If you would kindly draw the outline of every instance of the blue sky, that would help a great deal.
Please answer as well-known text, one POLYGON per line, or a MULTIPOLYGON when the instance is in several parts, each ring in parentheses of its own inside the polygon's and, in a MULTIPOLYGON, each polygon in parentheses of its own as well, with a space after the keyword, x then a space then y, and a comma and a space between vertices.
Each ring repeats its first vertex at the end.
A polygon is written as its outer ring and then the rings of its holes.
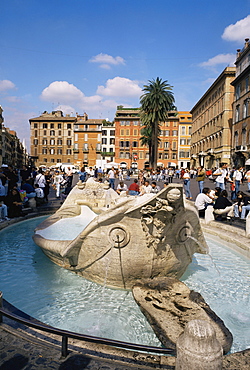
POLYGON ((90 118, 101 118, 113 120, 117 104, 138 108, 143 86, 150 80, 160 77, 172 86, 178 110, 190 110, 225 67, 234 63, 236 50, 243 47, 244 39, 250 36, 250 0, 205 1, 199 0, 178 0, 172 1, 160 0, 1 0, 0 55, 0 103, 4 111, 5 126, 17 131, 19 137, 29 143, 29 118, 37 117, 45 110, 50 111, 58 109, 71 114, 86 112, 90 118))

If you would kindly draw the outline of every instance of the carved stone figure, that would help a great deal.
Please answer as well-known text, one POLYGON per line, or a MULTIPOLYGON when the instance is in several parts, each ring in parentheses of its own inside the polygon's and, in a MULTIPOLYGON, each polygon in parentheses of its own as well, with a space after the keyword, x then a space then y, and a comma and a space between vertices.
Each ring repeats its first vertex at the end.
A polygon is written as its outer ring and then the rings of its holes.
POLYGON ((91 179, 84 184, 80 183, 73 189, 60 209, 37 227, 33 240, 41 247, 46 255, 59 265, 100 284, 104 284, 108 286, 129 289, 138 281, 144 278, 152 278, 158 276, 168 276, 181 277, 192 259, 194 252, 207 253, 208 249, 202 233, 197 212, 192 203, 184 199, 182 185, 171 184, 156 194, 150 194, 137 197, 130 196, 121 197, 104 183, 98 183, 91 179))

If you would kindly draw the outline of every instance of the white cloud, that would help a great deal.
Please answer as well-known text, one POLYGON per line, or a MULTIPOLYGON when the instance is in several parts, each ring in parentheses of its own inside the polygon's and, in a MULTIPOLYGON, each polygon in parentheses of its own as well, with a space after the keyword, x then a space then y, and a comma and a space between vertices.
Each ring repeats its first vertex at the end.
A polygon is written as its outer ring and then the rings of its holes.
POLYGON ((82 101, 84 97, 84 94, 76 87, 72 84, 71 84, 66 81, 56 81, 54 82, 53 82, 46 88, 42 91, 41 98, 42 100, 52 102, 58 102, 62 104, 68 105, 68 103, 76 103, 82 101))
POLYGON ((207 61, 203 62, 198 65, 201 67, 214 67, 221 64, 233 66, 236 58, 235 54, 218 54, 218 55, 212 58, 211 58, 207 61))
POLYGON ((234 24, 230 24, 230 25, 226 27, 222 35, 222 39, 229 41, 236 41, 242 43, 243 43, 245 38, 249 38, 250 36, 250 14, 246 17, 238 21, 234 24))
POLYGON ((14 89, 16 88, 14 83, 9 80, 0 80, 0 92, 4 92, 8 90, 14 89))
POLYGON ((109 66, 111 65, 121 65, 119 64, 125 65, 125 60, 121 57, 120 56, 114 57, 110 55, 101 53, 93 57, 89 60, 89 62, 94 63, 99 63, 101 68, 108 69, 112 68, 109 66))
POLYGON ((135 81, 125 78, 120 77, 116 77, 113 79, 108 79, 106 83, 106 87, 101 85, 102 86, 98 86, 97 93, 98 94, 106 96, 121 97, 138 97, 142 94, 142 90, 139 86, 137 81, 135 81))

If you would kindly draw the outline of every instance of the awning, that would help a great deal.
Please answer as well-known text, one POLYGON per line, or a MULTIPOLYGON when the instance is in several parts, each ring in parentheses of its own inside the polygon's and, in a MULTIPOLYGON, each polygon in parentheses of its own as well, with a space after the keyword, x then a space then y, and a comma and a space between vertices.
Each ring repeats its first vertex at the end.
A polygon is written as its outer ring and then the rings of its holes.
POLYGON ((250 159, 248 159, 245 163, 245 165, 250 165, 250 159))

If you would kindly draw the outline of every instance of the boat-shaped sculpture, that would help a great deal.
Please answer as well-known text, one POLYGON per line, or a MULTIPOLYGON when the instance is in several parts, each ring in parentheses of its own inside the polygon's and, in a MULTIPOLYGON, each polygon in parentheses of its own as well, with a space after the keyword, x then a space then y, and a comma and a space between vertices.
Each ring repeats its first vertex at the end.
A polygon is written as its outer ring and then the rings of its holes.
POLYGON ((180 278, 191 261, 194 253, 208 253, 208 248, 201 229, 197 211, 192 202, 188 201, 184 198, 182 185, 174 184, 169 185, 158 193, 139 196, 118 196, 107 184, 96 182, 91 178, 84 184, 80 182, 74 187, 59 210, 43 222, 37 227, 33 238, 35 242, 53 262, 90 280, 111 287, 130 289, 137 282, 143 278, 150 278, 166 276, 172 276, 180 278))

